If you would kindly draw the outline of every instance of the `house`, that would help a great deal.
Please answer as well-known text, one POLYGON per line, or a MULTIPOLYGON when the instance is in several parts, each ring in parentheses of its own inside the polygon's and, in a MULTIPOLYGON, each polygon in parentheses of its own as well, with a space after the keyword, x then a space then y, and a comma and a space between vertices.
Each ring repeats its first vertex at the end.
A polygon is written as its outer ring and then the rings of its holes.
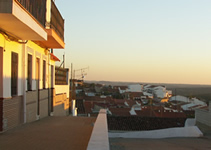
POLYGON ((95 88, 96 93, 101 93, 103 86, 102 84, 97 84, 96 83, 95 88))
POLYGON ((203 107, 207 106, 208 105, 204 102, 196 98, 190 98, 192 99, 183 96, 177 95, 170 98, 171 103, 172 102, 179 102, 183 110, 193 110, 203 107))
POLYGON ((146 96, 144 96, 142 92, 126 92, 123 94, 125 99, 132 100, 141 100, 141 98, 146 98, 146 96))
POLYGON ((154 97, 161 98, 167 97, 167 92, 162 89, 154 89, 153 93, 154 95, 154 97))
POLYGON ((191 100, 187 97, 179 95, 175 95, 177 96, 173 96, 168 100, 172 102, 175 101, 189 103, 190 101, 191 100))
POLYGON ((172 91, 168 90, 166 90, 166 87, 161 85, 155 86, 157 85, 150 85, 148 84, 143 86, 145 95, 148 94, 146 95, 150 95, 150 93, 154 96, 152 97, 158 98, 162 98, 160 99, 167 97, 171 97, 172 95, 172 91))
POLYGON ((128 86, 114 86, 113 89, 118 89, 120 94, 121 94, 125 93, 128 88, 128 86))
POLYGON ((0 19, 1 17, 0 26, 0 132, 2 132, 17 126, 21 124, 30 122, 52 115, 63 115, 69 113, 69 95, 68 76, 69 70, 67 69, 57 72, 55 65, 55 61, 60 61, 53 53, 53 49, 64 49, 65 45, 64 40, 64 20, 53 1, 54 0, 0 0, 0 19), (55 73, 57 78, 61 72, 61 76, 56 80, 55 73))
POLYGON ((128 89, 126 89, 126 92, 142 92, 143 90, 143 85, 138 84, 134 84, 132 85, 128 85, 128 89))

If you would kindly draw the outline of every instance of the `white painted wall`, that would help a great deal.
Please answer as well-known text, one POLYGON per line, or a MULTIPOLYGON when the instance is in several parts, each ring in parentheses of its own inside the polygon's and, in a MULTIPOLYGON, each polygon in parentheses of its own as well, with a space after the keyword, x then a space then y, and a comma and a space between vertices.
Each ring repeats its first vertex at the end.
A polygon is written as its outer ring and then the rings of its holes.
POLYGON ((128 90, 127 88, 126 92, 142 92, 142 86, 139 84, 136 84, 132 85, 128 85, 128 90))
MULTIPOLYGON (((46 61, 46 80, 47 78, 46 87, 47 89, 48 85, 48 58, 47 54, 49 53, 45 54, 45 49, 42 48, 36 44, 30 41, 26 44, 22 44, 15 42, 6 40, 3 35, 0 34, 0 41, 4 41, 0 43, 0 47, 2 47, 6 50, 3 53, 3 60, 2 67, 3 65, 2 74, 3 78, 2 85, 4 87, 2 91, 1 92, 2 97, 7 98, 11 98, 11 53, 14 52, 18 54, 18 92, 17 90, 18 96, 23 95, 23 88, 24 84, 23 80, 24 74, 23 76, 24 71, 23 67, 25 67, 25 76, 27 79, 27 70, 28 58, 28 54, 32 54, 32 90, 36 90, 36 82, 35 78, 36 72, 35 73, 36 67, 36 58, 40 58, 40 86, 42 89, 42 63, 43 57, 46 61), (24 60, 26 61, 24 63, 23 59, 24 60), (24 53, 25 51, 25 55, 24 57, 24 53)), ((25 87, 27 87, 27 82, 25 78, 25 87)), ((66 93, 69 95, 69 92, 66 93)))
POLYGON ((129 111, 130 115, 137 115, 134 108, 135 107, 131 107, 131 110, 129 111))
POLYGON ((55 90, 56 94, 66 93, 67 94, 67 98, 69 98, 69 85, 55 85, 55 90))
POLYGON ((153 91, 155 95, 159 98, 163 98, 167 96, 166 91, 162 89, 158 89, 153 91))
POLYGON ((171 101, 176 101, 174 100, 178 101, 185 102, 190 102, 190 99, 186 97, 178 95, 174 96, 173 96, 168 100, 171 101))
POLYGON ((167 138, 184 137, 202 137, 203 135, 203 133, 199 130, 197 126, 190 126, 190 127, 172 128, 156 130, 146 131, 142 131, 124 132, 109 132, 109 138, 150 138, 154 139, 167 138))

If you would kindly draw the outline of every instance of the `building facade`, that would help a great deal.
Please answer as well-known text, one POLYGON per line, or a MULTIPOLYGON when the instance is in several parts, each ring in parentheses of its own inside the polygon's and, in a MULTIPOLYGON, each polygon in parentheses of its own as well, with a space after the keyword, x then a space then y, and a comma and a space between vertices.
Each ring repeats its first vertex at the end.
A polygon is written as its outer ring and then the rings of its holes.
POLYGON ((61 15, 56 6, 52 0, 0 0, 0 80, 0 132, 5 131, 21 124, 31 122, 54 114, 55 110, 55 115, 59 114, 59 110, 64 111, 68 110, 67 106, 69 106, 69 92, 65 93, 62 89, 68 87, 68 85, 55 86, 55 61, 59 60, 53 53, 53 49, 62 49, 65 47, 64 40, 64 20, 61 15), (63 109, 53 109, 59 105, 62 105, 63 109))

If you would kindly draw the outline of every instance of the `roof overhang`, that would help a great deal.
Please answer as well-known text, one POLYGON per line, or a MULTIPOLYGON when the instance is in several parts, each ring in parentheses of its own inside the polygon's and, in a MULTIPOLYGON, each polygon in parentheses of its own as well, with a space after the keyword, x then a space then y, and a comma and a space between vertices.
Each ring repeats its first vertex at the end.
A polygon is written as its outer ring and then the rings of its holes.
POLYGON ((61 60, 52 53, 50 53, 51 57, 51 60, 58 61, 59 61, 61 60))
POLYGON ((47 35, 47 41, 41 41, 42 44, 46 46, 45 47, 57 49, 63 49, 65 48, 65 44, 64 42, 55 31, 54 29, 46 29, 47 35))

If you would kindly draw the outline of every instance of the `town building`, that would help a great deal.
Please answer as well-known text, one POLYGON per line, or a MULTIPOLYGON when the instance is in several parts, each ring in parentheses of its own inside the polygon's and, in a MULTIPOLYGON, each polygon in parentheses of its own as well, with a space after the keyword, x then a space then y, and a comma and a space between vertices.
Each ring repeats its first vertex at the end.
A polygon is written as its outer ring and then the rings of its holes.
POLYGON ((65 115, 69 113, 69 92, 68 77, 69 69, 55 69, 55 61, 60 61, 53 53, 53 49, 64 49, 65 45, 64 40, 64 20, 62 17, 53 0, 0 0, 0 19, 1 17, 0 26, 0 132, 5 131, 21 124, 31 122, 52 115, 65 115))

